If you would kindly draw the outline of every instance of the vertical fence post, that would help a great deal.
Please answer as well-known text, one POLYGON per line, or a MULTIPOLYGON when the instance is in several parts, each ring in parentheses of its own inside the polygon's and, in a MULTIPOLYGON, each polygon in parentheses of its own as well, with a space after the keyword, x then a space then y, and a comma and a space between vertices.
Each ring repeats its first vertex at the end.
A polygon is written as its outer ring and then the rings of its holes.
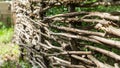
MULTIPOLYGON (((76 43, 76 40, 75 39, 71 39, 70 37, 70 44, 71 50, 76 51, 78 50, 76 43)), ((74 4, 70 4, 68 8, 68 11, 71 12, 75 12, 75 5, 74 4)), ((78 60, 75 59, 71 57, 71 64, 76 64, 74 65, 79 64, 78 60)), ((72 21, 69 25, 69 27, 75 27, 75 25, 73 23, 72 25, 72 21)), ((71 16, 71 18, 72 18, 72 17, 71 16)))
MULTIPOLYGON (((46 67, 47 68, 49 68, 49 62, 46 56, 44 54, 43 56, 43 60, 46 67)), ((40 19, 43 20, 46 15, 46 12, 42 12, 41 14, 40 12, 40 19)), ((41 6, 40 10, 46 7, 46 4, 42 2, 41 1, 41 6)), ((41 35, 41 41, 40 42, 44 43, 45 42, 45 38, 41 35)), ((44 27, 41 27, 40 29, 42 33, 45 33, 44 27)))

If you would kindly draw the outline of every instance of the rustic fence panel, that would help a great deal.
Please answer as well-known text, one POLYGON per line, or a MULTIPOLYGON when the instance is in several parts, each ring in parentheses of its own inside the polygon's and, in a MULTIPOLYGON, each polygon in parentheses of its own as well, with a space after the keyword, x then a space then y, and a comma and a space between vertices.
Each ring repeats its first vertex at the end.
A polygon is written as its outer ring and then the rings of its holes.
POLYGON ((114 50, 114 49, 118 51, 119 51, 120 47, 120 43, 119 39, 120 35, 119 21, 120 21, 119 13, 118 11, 118 16, 114 13, 110 13, 95 11, 97 12, 77 11, 74 9, 77 7, 81 7, 79 8, 86 7, 95 7, 93 6, 103 5, 107 6, 112 5, 119 5, 120 3, 120 2, 100 2, 100 1, 92 3, 87 3, 83 0, 15 0, 12 5, 13 9, 13 12, 16 16, 15 33, 14 38, 14 42, 18 44, 21 48, 21 56, 26 58, 33 66, 38 66, 42 68, 115 68, 119 67, 120 56, 119 53, 115 53, 111 51, 114 50), (66 6, 68 10, 66 13, 56 14, 50 15, 52 16, 47 15, 50 9, 55 8, 53 7, 58 7, 63 5, 65 9, 66 6), (102 62, 99 58, 99 57, 104 59, 106 61, 102 62), (82 26, 84 25, 83 24, 89 24, 87 25, 82 26), (99 54, 100 56, 96 55, 99 54))

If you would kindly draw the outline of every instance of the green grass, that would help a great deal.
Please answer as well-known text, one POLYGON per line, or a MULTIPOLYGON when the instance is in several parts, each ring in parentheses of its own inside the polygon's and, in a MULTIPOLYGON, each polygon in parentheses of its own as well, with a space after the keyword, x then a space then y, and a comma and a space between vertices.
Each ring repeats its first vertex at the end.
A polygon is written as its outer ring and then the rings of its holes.
POLYGON ((6 60, 9 59, 10 60, 14 60, 16 58, 18 58, 20 53, 19 48, 18 46, 12 43, 0 43, 0 57, 1 55, 2 59, 6 60), (13 57, 14 57, 15 58, 13 58, 13 57))
POLYGON ((9 62, 3 63, 5 64, 1 67, 0 68, 31 68, 33 67, 29 64, 27 63, 29 62, 23 61, 16 62, 12 61, 7 61, 9 62))
POLYGON ((11 27, 7 27, 3 22, 0 22, 0 62, 2 60, 4 62, 1 66, 0 64, 0 68, 19 68, 17 67, 24 68, 31 68, 31 66, 32 65, 28 64, 28 62, 20 60, 19 59, 20 51, 19 50, 19 46, 16 45, 12 43, 11 42, 14 31, 12 25, 11 27))
POLYGON ((7 28, 5 29, 0 29, 0 42, 10 42, 12 38, 13 32, 13 28, 7 28))

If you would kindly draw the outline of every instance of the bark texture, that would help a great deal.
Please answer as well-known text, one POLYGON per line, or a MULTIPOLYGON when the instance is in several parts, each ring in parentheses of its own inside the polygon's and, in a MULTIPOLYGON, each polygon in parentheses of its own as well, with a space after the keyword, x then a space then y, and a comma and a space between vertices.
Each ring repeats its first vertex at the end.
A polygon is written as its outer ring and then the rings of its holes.
MULTIPOLYGON (((106 6, 112 5, 116 5, 120 4, 120 2, 119 1, 107 2, 98 1, 90 3, 88 1, 88 3, 84 0, 13 0, 12 9, 16 19, 15 20, 15 30, 14 39, 13 41, 21 47, 21 56, 26 58, 33 66, 37 66, 41 68, 119 68, 120 55, 119 54, 114 52, 115 50, 119 51, 120 47, 120 40, 119 42, 120 36, 120 27, 119 29, 120 24, 119 23, 120 19, 119 12, 114 12, 109 13, 105 12, 101 12, 97 11, 97 12, 80 11, 76 11, 75 8, 79 6, 80 8, 89 7, 93 7, 101 5, 106 6), (68 11, 64 13, 54 14, 49 15, 47 14, 51 12, 50 10, 55 7, 59 7, 57 6, 63 6, 63 9, 67 7, 68 11), (101 59, 106 61, 101 61, 101 59), (108 62, 111 60, 113 62, 108 62), (86 24, 87 25, 82 25, 82 24, 86 24)), ((57 11, 60 8, 56 8, 57 11)))

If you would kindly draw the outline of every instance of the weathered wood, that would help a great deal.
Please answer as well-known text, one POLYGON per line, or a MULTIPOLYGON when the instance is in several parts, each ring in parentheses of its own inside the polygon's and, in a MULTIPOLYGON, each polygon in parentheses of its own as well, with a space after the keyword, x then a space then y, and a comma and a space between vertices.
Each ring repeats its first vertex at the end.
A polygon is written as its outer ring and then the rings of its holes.
MULTIPOLYGON (((116 53, 109 51, 105 48, 105 49, 100 48, 99 46, 103 45, 107 46, 111 48, 118 49, 120 48, 120 44, 119 37, 120 37, 119 33, 120 29, 119 28, 120 24, 118 23, 120 20, 120 16, 112 13, 102 12, 90 12, 82 11, 80 12, 76 11, 75 7, 78 6, 84 6, 79 8, 88 7, 88 5, 94 7, 94 6, 103 5, 99 0, 99 4, 98 5, 98 1, 94 2, 88 3, 83 0, 23 0, 15 0, 12 5, 13 13, 16 17, 15 32, 14 40, 20 47, 24 49, 22 52, 30 63, 34 66, 38 66, 41 68, 50 68, 48 67, 55 68, 117 68, 119 67, 119 63, 117 63, 120 59, 120 57, 118 53, 116 53), (45 14, 51 12, 51 8, 57 7, 61 6, 65 8, 67 7, 68 8, 68 12, 63 13, 59 14, 56 14, 49 16, 45 14), (112 58, 113 64, 110 64, 112 63, 106 61, 106 60, 103 62, 96 58, 96 56, 94 52, 96 52, 100 54, 106 55, 106 59, 108 58, 112 58), (116 62, 115 66, 111 66, 116 62), (97 46, 98 44, 98 47, 94 47, 97 46), (86 25, 83 24, 85 23, 86 25), (116 40, 113 39, 118 39, 116 40)), ((108 5, 108 0, 104 5, 108 5)), ((100 55, 100 58, 102 58, 102 55, 100 55)), ((113 3, 110 2, 111 6, 113 3)))
POLYGON ((86 46, 86 47, 99 52, 106 55, 115 59, 119 61, 120 61, 120 56, 112 52, 99 48, 91 46, 86 46))

